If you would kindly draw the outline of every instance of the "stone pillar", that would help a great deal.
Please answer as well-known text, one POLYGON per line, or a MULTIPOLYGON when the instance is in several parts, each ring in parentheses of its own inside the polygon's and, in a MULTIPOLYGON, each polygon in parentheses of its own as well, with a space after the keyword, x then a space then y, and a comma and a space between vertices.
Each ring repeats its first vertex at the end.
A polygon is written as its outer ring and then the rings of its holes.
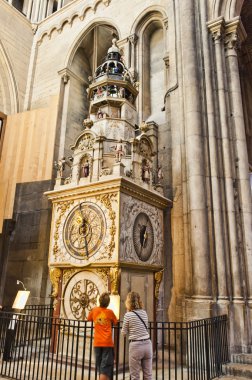
MULTIPOLYGON (((189 224, 188 229, 190 237, 189 239, 191 248, 190 255, 192 270, 192 299, 194 298, 196 302, 191 302, 192 310, 193 314, 209 315, 208 306, 209 301, 212 295, 211 286, 211 272, 209 252, 209 239, 205 177, 204 146, 201 113, 200 89, 197 55, 194 17, 195 13, 194 0, 189 0, 180 4, 180 8, 182 29, 182 35, 187 36, 181 40, 183 58, 185 63, 183 67, 184 89, 184 111, 186 166, 186 174, 188 194, 188 210, 189 224), (203 304, 198 306, 197 301, 203 304)), ((186 268, 186 272, 191 270, 186 268)))
POLYGON ((244 297, 249 299, 252 303, 252 281, 251 277, 252 271, 252 248, 251 229, 252 221, 251 196, 249 178, 249 170, 247 149, 244 118, 241 90, 239 75, 239 70, 236 50, 239 45, 246 37, 246 33, 238 17, 226 24, 225 53, 228 73, 229 93, 231 108, 231 120, 233 131, 234 145, 236 168, 236 183, 238 208, 237 212, 240 216, 240 226, 237 219, 237 229, 240 229, 240 237, 238 234, 238 251, 240 254, 239 260, 243 270, 242 275, 243 281, 244 297))
POLYGON ((63 0, 58 0, 57 10, 61 9, 63 5, 61 4, 63 4, 63 0))
POLYGON ((47 6, 47 0, 42 0, 41 3, 39 15, 39 20, 43 20, 46 16, 47 6))
POLYGON ((27 14, 26 15, 28 19, 31 19, 32 10, 33 0, 29 0, 27 10, 27 14))
POLYGON ((138 38, 136 34, 133 34, 128 37, 129 43, 129 53, 130 51, 129 58, 129 67, 131 72, 135 77, 135 64, 136 66, 135 57, 135 51, 136 45, 138 38))
MULTIPOLYGON (((227 274, 228 273, 227 260, 228 253, 227 246, 225 239, 226 233, 226 229, 224 223, 225 219, 222 212, 222 201, 221 172, 221 166, 222 156, 219 147, 219 140, 220 135, 218 125, 217 115, 215 110, 214 95, 214 91, 212 79, 212 74, 213 68, 209 53, 209 37, 207 29, 205 27, 207 17, 206 14, 206 6, 202 2, 201 6, 202 16, 202 45, 204 57, 205 67, 206 95, 207 120, 208 132, 209 164, 210 185, 211 199, 213 232, 212 241, 214 256, 212 260, 213 276, 213 287, 214 297, 219 301, 228 299, 229 294, 227 274)), ((214 40, 219 38, 219 34, 216 35, 211 22, 208 26, 214 40)), ((221 18, 218 28, 222 28, 222 20, 221 18)), ((215 22, 214 20, 213 25, 215 27, 215 22)))
POLYGON ((64 154, 65 148, 65 141, 67 124, 68 104, 69 100, 70 82, 70 77, 67 72, 67 71, 64 70, 58 73, 61 75, 62 87, 62 108, 61 123, 60 127, 59 144, 58 157, 59 159, 63 157, 65 153, 64 154))
POLYGON ((226 97, 225 66, 223 50, 224 19, 220 18, 208 24, 208 26, 213 36, 214 42, 214 48, 216 64, 217 89, 217 93, 219 104, 219 123, 223 164, 223 170, 225 194, 224 193, 225 202, 226 220, 228 231, 228 250, 230 253, 231 277, 231 292, 230 296, 240 300, 242 296, 241 287, 240 267, 239 256, 237 250, 237 236, 236 219, 234 199, 233 179, 234 175, 232 163, 233 155, 230 132, 228 125, 228 106, 226 97))
POLYGON ((38 22, 39 21, 39 17, 40 3, 39 1, 34 1, 33 5, 32 20, 30 21, 34 22, 38 22))

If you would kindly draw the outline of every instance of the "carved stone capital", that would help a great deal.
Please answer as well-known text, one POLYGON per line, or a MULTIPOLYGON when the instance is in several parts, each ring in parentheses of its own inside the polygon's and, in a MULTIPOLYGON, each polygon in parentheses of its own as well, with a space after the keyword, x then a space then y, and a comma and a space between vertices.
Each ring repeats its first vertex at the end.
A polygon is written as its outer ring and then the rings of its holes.
POLYGON ((219 17, 218 19, 208 22, 207 25, 209 31, 212 35, 212 37, 215 42, 220 40, 224 35, 225 31, 225 22, 223 17, 219 17))
POLYGON ((165 62, 165 66, 168 70, 169 66, 169 55, 167 52, 163 58, 164 64, 165 62))
POLYGON ((225 33, 225 48, 228 49, 236 49, 240 48, 242 42, 246 39, 247 35, 242 23, 239 17, 237 17, 227 23, 226 22, 225 33))
POLYGON ((225 36, 225 42, 224 40, 225 48, 226 49, 235 49, 235 50, 239 48, 240 46, 240 42, 238 36, 236 32, 232 32, 225 36))
POLYGON ((105 6, 109 6, 109 5, 111 1, 112 0, 102 0, 102 1, 105 6))
POLYGON ((168 18, 164 18, 163 21, 164 25, 166 30, 168 30, 168 18))
POLYGON ((138 37, 136 34, 133 34, 129 36, 128 39, 131 44, 134 45, 137 43, 138 37))
POLYGON ((67 84, 70 78, 68 74, 66 73, 65 72, 62 76, 62 80, 64 84, 67 84))

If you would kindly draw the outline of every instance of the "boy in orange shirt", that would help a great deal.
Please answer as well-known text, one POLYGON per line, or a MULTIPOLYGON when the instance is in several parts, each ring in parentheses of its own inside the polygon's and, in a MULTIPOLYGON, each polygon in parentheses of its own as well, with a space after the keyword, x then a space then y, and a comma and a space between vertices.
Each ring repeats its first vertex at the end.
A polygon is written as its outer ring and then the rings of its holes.
POLYGON ((94 347, 96 359, 96 364, 100 375, 99 380, 111 380, 113 377, 114 353, 114 345, 112 337, 112 323, 115 324, 117 323, 117 319, 113 311, 107 308, 110 302, 110 298, 109 293, 105 292, 99 297, 99 302, 100 306, 92 309, 89 314, 87 320, 89 321, 93 321, 94 325, 94 347))

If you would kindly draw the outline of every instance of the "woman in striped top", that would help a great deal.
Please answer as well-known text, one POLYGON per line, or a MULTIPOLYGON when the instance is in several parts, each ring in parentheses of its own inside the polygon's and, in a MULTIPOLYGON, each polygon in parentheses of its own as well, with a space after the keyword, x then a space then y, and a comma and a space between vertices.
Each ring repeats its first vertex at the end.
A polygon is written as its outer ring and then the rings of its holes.
POLYGON ((152 345, 149 334, 148 329, 148 317, 146 312, 143 308, 143 305, 140 296, 137 292, 130 292, 127 296, 125 304, 127 309, 127 313, 125 315, 123 320, 122 333, 124 335, 128 334, 129 338, 129 365, 131 380, 140 380, 140 374, 141 368, 143 372, 143 376, 144 380, 152 380, 152 345))

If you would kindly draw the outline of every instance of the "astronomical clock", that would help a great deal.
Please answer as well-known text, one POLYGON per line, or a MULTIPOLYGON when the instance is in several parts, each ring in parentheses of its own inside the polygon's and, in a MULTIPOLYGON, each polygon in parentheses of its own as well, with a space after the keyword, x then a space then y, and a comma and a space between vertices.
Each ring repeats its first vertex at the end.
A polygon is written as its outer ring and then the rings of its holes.
POLYGON ((55 164, 57 175, 54 190, 46 193, 53 206, 49 255, 49 263, 50 275, 53 287, 52 296, 55 301, 55 313, 63 317, 80 320, 86 319, 88 313, 96 304, 100 294, 106 291, 121 297, 121 311, 124 311, 124 303, 127 292, 134 289, 140 292, 151 319, 155 318, 155 305, 158 298, 164 263, 163 240, 164 230, 163 213, 172 203, 163 195, 162 176, 162 169, 158 162, 158 125, 153 122, 149 123, 142 122, 136 129, 137 113, 135 104, 138 91, 138 83, 124 65, 117 43, 113 41, 112 46, 108 51, 106 59, 97 69, 88 90, 90 104, 89 117, 83 121, 83 130, 71 147, 73 153, 71 159, 60 158, 55 164))

